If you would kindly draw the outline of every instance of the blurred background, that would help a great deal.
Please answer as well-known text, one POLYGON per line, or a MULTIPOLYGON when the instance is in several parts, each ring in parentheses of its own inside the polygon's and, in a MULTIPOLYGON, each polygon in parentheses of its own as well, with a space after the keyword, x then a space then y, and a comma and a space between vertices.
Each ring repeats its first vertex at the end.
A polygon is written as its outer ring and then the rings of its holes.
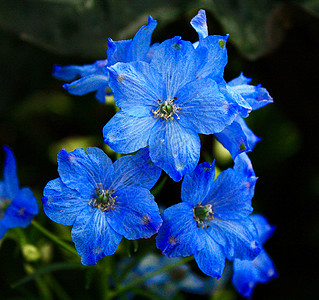
MULTIPOLYGON (((241 73, 253 79, 252 84, 262 84, 274 99, 274 103, 257 111, 252 112, 247 122, 256 135, 262 138, 250 155, 258 179, 253 204, 255 211, 264 215, 277 227, 275 234, 264 246, 275 263, 280 277, 265 285, 257 285, 252 299, 318 299, 319 209, 318 77, 319 55, 319 1, 229 0, 140 0, 1 0, 0 5, 0 145, 7 144, 13 149, 17 160, 20 185, 31 187, 40 201, 43 188, 48 181, 57 177, 56 155, 61 148, 72 150, 78 147, 97 146, 106 149, 102 137, 102 128, 115 112, 115 106, 99 104, 92 93, 81 97, 69 95, 62 87, 62 82, 52 78, 53 65, 90 64, 97 60, 106 58, 107 37, 117 40, 132 38, 140 26, 147 24, 147 16, 152 15, 159 23, 153 34, 152 42, 159 42, 177 35, 194 43, 199 38, 189 23, 201 7, 206 10, 210 34, 230 34, 227 46, 229 60, 225 70, 226 82, 236 77, 241 73)), ((55 295, 34 289, 38 282, 31 280, 14 288, 10 286, 38 266, 26 261, 13 240, 7 239, 0 248, 0 299, 44 299, 55 299, 55 295)), ((71 269, 55 273, 55 280, 61 284, 66 283, 66 291, 71 298, 94 299, 93 287, 85 289, 85 274, 71 269)), ((202 136, 202 161, 216 157, 218 166, 223 169, 232 165, 211 137, 202 136)), ((165 186, 156 199, 167 206, 180 202, 180 184, 168 179, 165 186)), ((66 254, 51 250, 53 246, 43 239, 38 245, 48 261, 61 261, 66 254)), ((70 240, 69 229, 53 223, 41 212, 37 219, 48 228, 70 240)), ((242 299, 228 284, 223 293, 215 296, 211 299, 242 299)), ((28 236, 36 240, 34 229, 27 228, 28 236)), ((2 171, 4 156, 2 152, 0 158, 2 171)), ((177 297, 192 298, 184 293, 177 297)), ((114 160, 117 156, 109 152, 114 160)))

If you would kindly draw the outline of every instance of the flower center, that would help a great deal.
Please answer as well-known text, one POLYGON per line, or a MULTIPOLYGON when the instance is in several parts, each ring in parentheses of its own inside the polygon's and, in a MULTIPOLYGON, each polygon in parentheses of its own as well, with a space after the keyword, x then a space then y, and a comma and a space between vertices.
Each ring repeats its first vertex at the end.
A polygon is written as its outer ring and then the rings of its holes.
POLYGON ((199 227, 206 228, 210 225, 206 224, 205 225, 205 221, 213 220, 213 216, 214 214, 212 210, 212 205, 210 204, 208 204, 204 206, 199 205, 194 208, 193 209, 193 216, 197 223, 198 228, 199 227))
POLYGON ((115 201, 117 197, 118 196, 112 197, 113 192, 114 194, 114 189, 110 190, 104 190, 100 188, 97 188, 95 189, 96 197, 90 200, 88 204, 98 208, 102 211, 108 211, 114 208, 115 201))
POLYGON ((159 98, 158 101, 158 107, 156 111, 152 110, 153 113, 155 118, 162 118, 166 120, 166 121, 175 119, 174 118, 174 113, 176 116, 178 120, 179 118, 178 114, 180 110, 180 106, 177 104, 172 103, 178 98, 176 97, 175 96, 173 100, 166 100, 162 102, 159 98))
POLYGON ((7 208, 10 204, 11 200, 10 202, 10 199, 0 198, 0 220, 4 217, 4 213, 7 208))

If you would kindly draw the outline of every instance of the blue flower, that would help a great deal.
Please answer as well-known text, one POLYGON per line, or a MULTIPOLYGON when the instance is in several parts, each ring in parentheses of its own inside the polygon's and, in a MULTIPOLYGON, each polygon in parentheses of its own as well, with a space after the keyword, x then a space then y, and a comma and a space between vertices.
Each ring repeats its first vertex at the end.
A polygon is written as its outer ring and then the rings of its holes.
POLYGON ((162 215, 163 223, 158 233, 156 244, 162 253, 170 257, 186 256, 193 255, 200 269, 209 276, 220 277, 223 271, 226 258, 231 260, 235 258, 246 259, 253 259, 259 254, 260 250, 257 231, 253 223, 247 216, 252 212, 251 200, 253 196, 256 179, 249 157, 244 153, 237 156, 235 160, 234 169, 230 168, 224 171, 214 181, 214 164, 205 163, 199 164, 192 173, 185 175, 182 185, 181 196, 182 202, 165 210, 162 215))
POLYGON ((71 233, 72 239, 84 265, 95 265, 98 260, 107 255, 112 255, 116 250, 123 236, 128 239, 148 238, 157 232, 162 222, 157 205, 149 189, 156 183, 162 171, 150 161, 147 149, 143 149, 133 156, 122 157, 112 164, 111 160, 100 148, 87 148, 86 152, 82 149, 77 149, 69 153, 63 149, 58 153, 58 170, 60 177, 49 182, 46 186, 43 193, 43 208, 48 217, 54 221, 66 225, 73 225, 71 233))
MULTIPOLYGON (((232 281, 236 289, 242 296, 250 298, 252 295, 253 290, 255 286, 258 282, 265 283, 278 276, 273 263, 271 259, 263 248, 259 255, 252 261, 235 259, 234 261, 233 268, 234 271, 232 281)), ((255 214, 250 217, 254 223, 257 229, 261 244, 263 244, 270 238, 274 231, 274 227, 269 224, 265 217, 255 214)))
POLYGON ((234 120, 238 113, 238 104, 227 100, 220 91, 217 83, 220 79, 226 60, 224 42, 221 47, 218 41, 225 42, 226 37, 209 36, 195 49, 192 44, 177 37, 165 41, 156 47, 150 63, 144 62, 118 63, 109 68, 110 74, 110 85, 114 94, 115 102, 121 109, 105 126, 103 130, 104 140, 114 151, 121 153, 130 153, 149 145, 150 156, 155 165, 161 168, 175 181, 180 181, 183 175, 194 170, 198 162, 200 154, 200 143, 199 134, 213 134, 221 131, 234 120))
POLYGON ((132 40, 114 41, 112 39, 108 39, 107 59, 97 61, 91 65, 78 66, 74 65, 62 67, 57 65, 54 68, 53 74, 56 78, 69 81, 76 79, 79 75, 80 79, 70 83, 65 83, 63 86, 68 92, 74 95, 82 95, 91 92, 96 91, 96 97, 101 103, 105 103, 105 97, 111 94, 111 91, 109 87, 109 75, 107 67, 119 62, 127 62, 141 60, 148 61, 156 44, 154 46, 150 47, 152 33, 158 23, 150 16, 148 21, 148 25, 141 27, 132 40))
POLYGON ((7 146, 3 146, 6 155, 3 174, 3 181, 0 181, 0 239, 4 236, 8 229, 18 227, 26 228, 30 224, 33 218, 38 212, 38 206, 37 201, 32 192, 28 187, 19 188, 19 183, 16 171, 16 164, 14 156, 11 150, 7 146))
MULTIPOLYGON (((175 267, 175 268, 152 277, 146 280, 144 284, 148 289, 160 295, 166 299, 172 299, 179 290, 196 294, 202 294, 206 293, 206 282, 199 276, 193 273, 189 265, 188 264, 184 264, 175 267)), ((129 279, 132 280, 137 277, 139 277, 162 268, 171 264, 178 262, 181 258, 169 258, 165 256, 160 257, 153 254, 149 254, 144 257, 133 271, 129 279)))
MULTIPOLYGON (((258 109, 268 104, 273 102, 272 98, 269 94, 267 90, 259 85, 255 86, 249 84, 251 79, 246 77, 242 74, 238 77, 226 83, 222 77, 222 73, 220 73, 220 80, 214 79, 219 82, 220 90, 225 98, 230 102, 237 103, 240 114, 233 122, 220 132, 215 133, 215 136, 221 143, 231 154, 234 159, 239 153, 252 151, 256 143, 260 140, 248 127, 242 117, 247 117, 252 110, 258 109)), ((206 18, 206 14, 204 10, 200 10, 196 16, 192 19, 191 24, 198 34, 199 38, 199 42, 194 43, 194 47, 199 49, 206 39, 215 37, 217 36, 208 36, 208 31, 206 18)), ((224 60, 224 67, 226 64, 228 59, 224 60)), ((227 59, 226 53, 221 52, 227 59)), ((223 43, 223 39, 218 42, 223 43)), ((216 59, 214 56, 212 59, 216 59)))

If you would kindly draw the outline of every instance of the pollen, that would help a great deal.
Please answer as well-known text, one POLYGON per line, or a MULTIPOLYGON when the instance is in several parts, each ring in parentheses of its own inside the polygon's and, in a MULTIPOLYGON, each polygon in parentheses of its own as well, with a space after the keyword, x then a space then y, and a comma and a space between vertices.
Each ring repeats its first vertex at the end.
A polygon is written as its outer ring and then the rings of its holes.
POLYGON ((99 208, 102 212, 107 211, 113 210, 115 208, 115 204, 117 197, 118 196, 113 197, 112 194, 114 193, 114 189, 110 190, 103 190, 101 184, 98 184, 98 186, 95 190, 96 197, 91 199, 88 203, 88 204, 94 208, 99 208))
POLYGON ((165 121, 173 120, 175 115, 178 120, 179 118, 178 114, 181 108, 180 107, 178 104, 174 104, 174 100, 178 99, 175 96, 173 100, 166 100, 162 102, 159 98, 158 101, 158 107, 156 110, 152 110, 153 113, 155 118, 161 118, 167 120, 165 121))
POLYGON ((214 219, 213 215, 214 215, 213 211, 212 210, 212 205, 210 204, 209 204, 202 206, 203 205, 198 205, 194 208, 193 209, 193 217, 196 221, 197 223, 197 227, 206 228, 210 227, 209 226, 205 221, 209 221, 214 219))

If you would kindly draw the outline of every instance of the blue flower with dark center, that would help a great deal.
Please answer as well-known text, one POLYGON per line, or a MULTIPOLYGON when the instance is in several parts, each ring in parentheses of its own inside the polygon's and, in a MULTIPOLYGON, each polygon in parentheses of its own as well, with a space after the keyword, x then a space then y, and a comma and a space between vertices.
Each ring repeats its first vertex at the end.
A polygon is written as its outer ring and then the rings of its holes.
POLYGON ((8 229, 18 227, 26 228, 30 224, 33 218, 38 212, 38 206, 37 201, 29 187, 19 188, 19 183, 16 171, 16 164, 14 156, 11 150, 7 146, 3 146, 6 155, 3 173, 3 181, 0 181, 0 239, 4 236, 8 229))
MULTIPOLYGON (((239 153, 252 151, 255 145, 260 139, 249 129, 244 120, 243 117, 247 117, 252 110, 258 109, 274 101, 267 90, 259 85, 255 86, 249 84, 251 79, 246 77, 242 74, 238 77, 226 83, 220 73, 220 80, 214 79, 219 82, 220 90, 229 102, 234 102, 238 104, 239 110, 241 116, 237 116, 235 120, 223 130, 215 133, 215 136, 218 140, 231 154, 234 159, 239 153)), ((191 24, 198 34, 200 40, 194 44, 194 46, 198 52, 202 47, 207 44, 206 39, 212 39, 216 36, 210 36, 209 37, 205 10, 200 10, 196 16, 192 19, 191 24)), ((218 42, 225 47, 225 41, 221 40, 218 42)), ((221 55, 226 56, 226 53, 221 52, 221 55)), ((224 60, 225 62, 224 67, 228 60, 224 60)), ((216 56, 210 59, 216 59, 216 56)))
POLYGON ((109 68, 110 74, 110 85, 114 94, 115 102, 121 109, 104 127, 103 132, 105 142, 115 151, 121 153, 130 153, 144 147, 149 146, 151 160, 174 180, 179 182, 183 175, 194 170, 198 162, 200 154, 200 143, 199 134, 213 134, 219 132, 232 123, 238 113, 238 104, 227 100, 220 91, 217 83, 220 79, 226 60, 224 44, 222 48, 217 41, 225 41, 226 37, 216 37, 210 39, 211 35, 195 49, 192 43, 183 40, 179 37, 167 40, 156 47, 150 63, 142 62, 118 63, 109 68), (214 54, 218 59, 213 60, 214 54))
POLYGON ((200 269, 207 275, 219 278, 222 274, 226 258, 232 260, 236 258, 253 260, 260 252, 259 241, 256 228, 248 216, 252 211, 251 200, 253 196, 256 178, 247 154, 241 153, 235 160, 234 168, 230 168, 220 173, 215 181, 214 164, 204 163, 198 165, 192 173, 186 175, 183 181, 181 194, 182 202, 172 206, 162 213, 163 223, 158 233, 156 244, 162 253, 170 257, 186 256, 193 255, 200 269))
POLYGON ((43 193, 43 208, 48 217, 54 221, 66 225, 73 225, 71 233, 72 239, 84 265, 95 265, 98 260, 107 255, 112 255, 116 250, 123 236, 128 239, 148 238, 157 232, 162 222, 157 204, 149 190, 156 183, 162 171, 151 162, 147 149, 142 149, 138 153, 120 158, 112 164, 111 159, 98 147, 87 148, 86 152, 82 149, 77 149, 69 153, 63 149, 58 153, 58 170, 60 177, 49 182, 46 186, 43 193))
MULTIPOLYGON (((278 276, 274 265, 271 259, 263 248, 259 255, 252 261, 235 259, 234 261, 233 268, 234 273, 233 274, 232 282, 236 289, 242 296, 246 297, 251 298, 253 290, 257 283, 266 283, 272 279, 278 276)), ((265 217, 261 215, 254 214, 250 218, 254 223, 257 229, 259 237, 261 244, 263 244, 270 238, 273 233, 275 228, 269 224, 265 217)))
POLYGON ((97 90, 96 97, 101 103, 105 103, 105 97, 112 94, 112 92, 109 86, 109 73, 107 67, 119 62, 126 62, 142 60, 148 61, 152 55, 153 49, 156 45, 150 46, 151 40, 151 36, 157 24, 156 20, 149 16, 148 25, 142 26, 136 34, 133 39, 129 40, 115 41, 108 39, 107 59, 103 60, 97 60, 94 64, 81 66, 73 65, 63 67, 58 65, 54 66, 53 76, 62 80, 73 80, 79 77, 81 78, 70 83, 66 83, 62 86, 71 94, 76 95, 83 95, 97 90))

